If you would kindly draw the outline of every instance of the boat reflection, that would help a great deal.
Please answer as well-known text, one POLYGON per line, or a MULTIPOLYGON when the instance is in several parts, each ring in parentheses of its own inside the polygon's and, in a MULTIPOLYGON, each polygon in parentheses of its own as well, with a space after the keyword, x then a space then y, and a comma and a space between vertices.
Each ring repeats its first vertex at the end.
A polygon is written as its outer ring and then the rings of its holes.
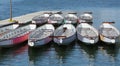
POLYGON ((82 51, 82 53, 86 56, 87 60, 85 60, 89 62, 85 62, 90 66, 95 66, 94 63, 95 65, 95 60, 98 48, 99 47, 95 44, 91 45, 93 44, 89 45, 88 45, 84 43, 80 42, 76 43, 80 46, 80 51, 82 51))
POLYGON ((64 46, 60 45, 62 46, 56 45, 54 45, 56 54, 58 61, 58 63, 57 64, 61 66, 63 64, 67 63, 67 61, 73 50, 75 45, 74 41, 73 44, 67 45, 62 45, 64 46))
MULTIPOLYGON (((33 48, 31 47, 28 48, 28 52, 29 60, 29 66, 40 66, 38 65, 42 66, 43 65, 39 65, 42 64, 42 60, 44 64, 44 61, 46 61, 49 59, 47 57, 49 56, 49 52, 51 45, 52 44, 46 44, 48 45, 44 45, 37 47, 34 48, 33 46, 33 48), (44 60, 45 59, 47 60, 44 60)), ((46 62, 46 63, 47 63, 48 62, 46 62)))
MULTIPOLYGON (((119 50, 119 48, 117 44, 108 44, 103 42, 99 42, 98 49, 95 60, 96 60, 95 63, 95 65, 99 63, 100 65, 101 66, 104 64, 102 63, 109 65, 110 66, 114 66, 116 62, 116 58, 118 54, 119 50)), ((98 66, 99 66, 99 65, 98 64, 98 66)))
POLYGON ((105 65, 105 63, 110 65, 114 65, 116 62, 116 58, 119 53, 119 49, 120 45, 119 47, 116 45, 108 45, 100 42, 96 44, 92 45, 87 45, 83 43, 79 42, 74 42, 76 43, 73 43, 69 45, 64 46, 60 46, 56 44, 53 44, 53 43, 50 45, 49 46, 47 45, 40 46, 39 48, 29 48, 29 66, 73 66, 73 64, 75 64, 85 66, 97 66, 101 65, 100 66, 104 63, 105 65))
POLYGON ((102 66, 103 62, 105 65, 105 63, 111 65, 115 65, 116 61, 117 61, 116 58, 118 56, 119 52, 119 48, 120 46, 117 46, 120 44, 109 44, 111 45, 102 42, 96 43, 98 44, 91 45, 87 45, 83 43, 78 42, 79 47, 80 46, 83 53, 89 60, 89 66, 96 66, 97 63, 97 65, 98 66, 99 66, 98 64, 101 64, 99 65, 102 66))
POLYGON ((66 62, 66 58, 67 58, 70 52, 71 51, 74 44, 72 44, 65 46, 60 46, 56 44, 51 44, 53 45, 48 45, 50 46, 46 45, 41 46, 38 48, 29 48, 29 66, 59 66, 66 62))
POLYGON ((95 58, 96 53, 97 49, 97 45, 87 45, 83 43, 78 43, 78 44, 81 48, 83 51, 84 52, 86 52, 86 54, 88 57, 89 58, 95 58))
MULTIPOLYGON (((28 62, 26 61, 27 59, 27 54, 26 56, 27 52, 28 48, 27 50, 28 46, 25 42, 25 45, 24 43, 18 46, 7 48, 1 48, 0 51, 0 65, 2 66, 6 66, 10 65, 14 66, 19 63, 24 63, 28 62), (21 60, 19 59, 22 58, 21 60), (26 58, 23 58, 24 57, 26 58)), ((29 64, 24 64, 27 65, 29 64)), ((21 64, 21 65, 22 65, 23 64, 21 64)))
POLYGON ((7 55, 11 55, 15 56, 21 54, 26 51, 27 51, 28 47, 29 46, 25 43, 23 43, 14 47, 8 47, 10 48, 6 47, 0 49, 0 55, 2 56, 7 55))

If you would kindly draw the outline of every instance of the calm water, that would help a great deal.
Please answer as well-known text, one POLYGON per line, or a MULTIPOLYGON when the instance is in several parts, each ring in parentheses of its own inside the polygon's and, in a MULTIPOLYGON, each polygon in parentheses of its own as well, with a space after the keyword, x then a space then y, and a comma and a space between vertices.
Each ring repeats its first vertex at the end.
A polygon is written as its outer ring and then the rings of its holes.
POLYGON ((28 61, 29 62, 28 58, 29 60, 28 53, 28 47, 27 43, 25 43, 19 46, 17 46, 13 48, 14 47, 6 48, 0 48, 0 66, 28 66, 29 65, 28 61))
POLYGON ((30 66, 119 66, 120 64, 120 57, 119 46, 115 45, 106 45, 99 43, 101 45, 86 45, 82 43, 78 42, 75 42, 68 46, 60 46, 54 45, 46 46, 42 46, 39 48, 29 49, 29 60, 30 66))
MULTIPOLYGON (((40 48, 34 49, 28 48, 27 43, 24 43, 26 44, 21 46, 10 48, 0 48, 0 66, 116 66, 120 65, 120 52, 119 50, 120 46, 118 46, 119 42, 117 45, 109 45, 98 43, 101 45, 86 45, 81 43, 75 42, 68 46, 58 46, 52 43, 48 46, 41 46, 40 48)), ((97 28, 99 28, 99 25, 104 21, 114 21, 116 22, 115 25, 118 29, 120 29, 119 24, 120 26, 120 1, 118 0, 98 0, 100 1, 94 0, 12 0, 13 6, 13 16, 18 16, 34 12, 38 11, 53 10, 60 10, 69 11, 67 10, 77 11, 81 13, 85 11, 92 11, 94 19, 93 18, 94 23, 93 26, 97 28)), ((9 18, 9 0, 0 0, 0 20, 6 19, 9 18)))

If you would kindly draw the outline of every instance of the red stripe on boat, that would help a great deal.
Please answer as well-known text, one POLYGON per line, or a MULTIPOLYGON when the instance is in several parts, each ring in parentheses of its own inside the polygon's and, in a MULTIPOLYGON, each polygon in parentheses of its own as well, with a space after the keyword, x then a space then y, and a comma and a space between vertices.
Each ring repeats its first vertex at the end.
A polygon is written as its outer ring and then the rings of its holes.
POLYGON ((13 44, 16 44, 21 43, 29 39, 28 38, 29 33, 26 34, 21 36, 13 39, 13 44))

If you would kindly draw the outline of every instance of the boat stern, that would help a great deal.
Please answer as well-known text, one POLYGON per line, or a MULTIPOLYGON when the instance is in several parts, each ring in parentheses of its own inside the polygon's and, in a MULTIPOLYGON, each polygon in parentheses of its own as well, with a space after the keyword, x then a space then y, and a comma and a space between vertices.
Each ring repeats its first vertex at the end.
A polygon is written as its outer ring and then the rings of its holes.
POLYGON ((94 44, 98 41, 93 40, 95 39, 83 38, 82 41, 88 44, 94 44))
POLYGON ((95 43, 95 40, 90 40, 90 43, 93 44, 95 43))
POLYGON ((110 38, 105 37, 101 35, 100 36, 101 41, 102 41, 106 43, 112 43, 113 44, 117 42, 117 38, 112 39, 110 38))
POLYGON ((34 45, 34 42, 30 41, 28 41, 28 45, 31 47, 35 46, 34 45))

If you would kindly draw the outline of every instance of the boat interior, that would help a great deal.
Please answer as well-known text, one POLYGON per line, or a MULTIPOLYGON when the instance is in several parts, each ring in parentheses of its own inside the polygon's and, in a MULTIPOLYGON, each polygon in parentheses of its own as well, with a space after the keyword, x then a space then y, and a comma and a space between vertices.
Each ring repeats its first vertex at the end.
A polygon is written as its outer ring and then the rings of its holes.
POLYGON ((94 38, 98 36, 97 35, 95 32, 96 31, 94 31, 90 28, 78 28, 78 33, 83 36, 86 37, 90 38, 94 38))
POLYGON ((73 26, 69 26, 71 25, 65 27, 64 24, 62 27, 58 29, 54 32, 54 36, 58 36, 58 38, 64 38, 69 37, 75 33, 76 33, 74 28, 70 28, 73 26))
POLYGON ((120 35, 114 30, 116 29, 110 28, 102 28, 101 30, 101 34, 106 37, 113 38, 118 37, 120 35))

